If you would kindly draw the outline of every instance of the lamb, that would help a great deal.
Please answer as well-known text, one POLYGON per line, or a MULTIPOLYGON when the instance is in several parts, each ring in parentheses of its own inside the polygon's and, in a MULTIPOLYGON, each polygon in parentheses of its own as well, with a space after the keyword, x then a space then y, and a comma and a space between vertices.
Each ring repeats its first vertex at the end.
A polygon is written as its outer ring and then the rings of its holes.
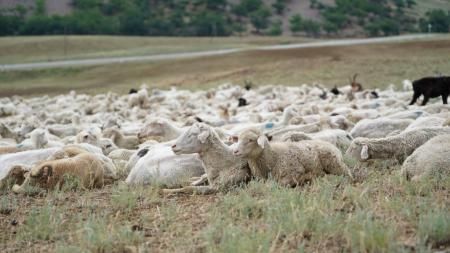
POLYGON ((103 135, 104 137, 111 138, 115 145, 116 145, 120 148, 129 149, 135 149, 139 145, 139 141, 138 137, 134 136, 126 136, 121 133, 118 128, 110 128, 103 131, 103 135))
POLYGON ((422 106, 426 105, 430 98, 434 98, 440 96, 442 97, 443 104, 447 104, 447 99, 450 93, 450 76, 444 76, 440 77, 427 77, 417 80, 413 81, 413 88, 414 92, 413 97, 409 105, 415 104, 418 98, 422 95, 424 96, 423 103, 422 101, 422 106))
POLYGON ((14 185, 13 191, 17 193, 23 193, 25 185, 31 185, 50 190, 63 186, 65 178, 65 175, 71 175, 77 177, 81 182, 83 187, 88 189, 95 188, 100 188, 104 186, 103 176, 104 171, 102 162, 93 154, 83 153, 70 158, 48 161, 42 163, 37 166, 32 168, 28 176, 22 185, 14 185))
POLYGON ((178 155, 198 153, 203 163, 206 175, 202 177, 190 187, 186 187, 179 189, 166 190, 167 193, 192 192, 207 194, 219 191, 226 191, 245 183, 250 179, 250 172, 247 162, 243 159, 234 156, 232 149, 221 141, 218 135, 213 128, 203 123, 197 123, 192 126, 176 140, 176 142, 172 147, 173 152, 178 155), (210 184, 207 186, 198 186, 203 182, 205 177, 210 184))
POLYGON ((361 137, 355 138, 345 153, 361 162, 363 162, 374 159, 395 159, 401 164, 411 153, 430 139, 438 135, 450 134, 450 127, 445 127, 443 128, 425 128, 405 131, 397 135, 382 138, 370 139, 361 137))
POLYGON ((239 141, 234 151, 234 155, 247 159, 252 175, 257 178, 266 179, 272 177, 283 186, 288 186, 293 187, 301 185, 315 178, 326 174, 343 175, 348 169, 344 162, 341 154, 339 150, 331 144, 320 140, 307 140, 296 143, 269 143, 267 137, 258 130, 248 130, 242 133, 239 137, 239 141))
POLYGON ((450 135, 443 135, 432 138, 424 144, 415 150, 405 161, 402 166, 401 173, 408 179, 413 181, 417 181, 437 173, 438 174, 443 173, 447 176, 450 176, 450 135))
POLYGON ((388 136, 391 132, 399 130, 403 130, 407 128, 414 120, 408 119, 396 119, 386 118, 382 118, 372 119, 365 119, 358 122, 350 132, 351 136, 355 138, 358 137, 375 138, 379 138, 388 136))

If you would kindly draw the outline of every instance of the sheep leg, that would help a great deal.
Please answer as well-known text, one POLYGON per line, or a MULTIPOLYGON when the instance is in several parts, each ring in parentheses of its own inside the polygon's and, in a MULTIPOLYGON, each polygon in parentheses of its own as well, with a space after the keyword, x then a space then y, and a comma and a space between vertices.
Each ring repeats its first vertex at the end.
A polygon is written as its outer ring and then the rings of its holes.
POLYGON ((422 106, 425 106, 429 100, 429 96, 426 94, 424 94, 424 99, 422 103, 422 106))
POLYGON ((191 184, 191 186, 198 186, 203 184, 207 182, 208 180, 208 178, 206 174, 204 174, 200 177, 196 179, 198 180, 193 181, 191 184))
POLYGON ((210 186, 186 186, 186 187, 175 189, 163 189, 163 193, 168 194, 176 194, 180 193, 191 194, 196 194, 205 195, 212 194, 217 192, 217 189, 214 188, 210 186))
POLYGON ((418 93, 414 92, 412 100, 409 105, 411 105, 415 104, 417 100, 420 96, 420 93, 418 93))
POLYGON ((448 95, 448 94, 442 94, 443 105, 444 104, 449 104, 447 103, 448 95))

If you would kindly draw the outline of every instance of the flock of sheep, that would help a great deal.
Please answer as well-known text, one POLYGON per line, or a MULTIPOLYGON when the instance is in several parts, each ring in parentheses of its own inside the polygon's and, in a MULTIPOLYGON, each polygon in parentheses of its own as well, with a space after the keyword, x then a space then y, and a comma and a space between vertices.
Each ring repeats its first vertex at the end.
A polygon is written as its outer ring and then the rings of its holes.
POLYGON ((72 177, 79 181, 84 189, 99 188, 121 179, 130 185, 159 185, 168 193, 183 192, 205 194, 228 190, 254 179, 272 179, 285 186, 294 187, 326 174, 342 175, 354 179, 354 170, 347 160, 356 160, 360 166, 375 160, 393 161, 399 164, 406 179, 419 180, 433 173, 450 173, 450 106, 434 101, 426 106, 408 105, 412 88, 411 82, 405 82, 403 91, 393 89, 365 91, 353 84, 328 92, 319 85, 291 87, 281 86, 244 87, 228 84, 205 91, 147 89, 145 85, 127 95, 109 93, 92 96, 73 92, 53 97, 46 96, 29 98, 16 96, 0 98, 0 189, 25 194, 28 186, 49 190, 62 187, 72 177))

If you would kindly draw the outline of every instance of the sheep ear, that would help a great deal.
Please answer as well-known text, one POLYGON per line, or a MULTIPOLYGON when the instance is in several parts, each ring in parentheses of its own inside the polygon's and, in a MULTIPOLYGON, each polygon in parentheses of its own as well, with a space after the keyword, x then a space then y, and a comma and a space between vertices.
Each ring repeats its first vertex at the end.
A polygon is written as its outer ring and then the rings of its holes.
POLYGON ((367 160, 369 157, 368 151, 368 147, 367 145, 363 145, 361 151, 361 159, 363 160, 367 160))
POLYGON ((198 136, 198 138, 201 143, 205 143, 207 138, 209 137, 209 131, 205 131, 201 132, 198 136))
POLYGON ((262 136, 259 136, 257 140, 257 144, 262 148, 264 149, 266 142, 268 142, 268 138, 264 135, 260 135, 262 136))

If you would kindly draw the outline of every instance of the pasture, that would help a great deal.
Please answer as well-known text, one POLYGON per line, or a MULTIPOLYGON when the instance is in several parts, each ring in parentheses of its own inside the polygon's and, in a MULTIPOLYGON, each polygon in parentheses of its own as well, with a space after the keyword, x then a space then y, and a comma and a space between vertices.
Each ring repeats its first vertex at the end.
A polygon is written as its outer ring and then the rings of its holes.
MULTIPOLYGON (((249 126, 262 128, 274 137, 277 130, 285 130, 290 127, 303 127, 308 136, 332 129, 354 134, 358 122, 368 119, 376 121, 380 118, 409 120, 409 125, 436 124, 418 121, 423 117, 438 117, 436 127, 449 130, 449 107, 441 104, 440 98, 433 99, 426 107, 408 106, 413 91, 401 89, 403 79, 413 79, 439 71, 445 73, 450 67, 450 39, 444 36, 437 39, 369 45, 245 52, 224 56, 146 63, 0 73, 0 129, 2 148, 13 141, 13 150, 35 143, 29 137, 35 129, 44 129, 47 138, 37 149, 89 143, 89 151, 98 148, 102 158, 109 155, 101 141, 109 141, 119 145, 114 137, 105 136, 105 127, 117 127, 125 135, 147 145, 132 149, 138 160, 153 156, 154 141, 160 132, 143 138, 148 123, 161 118, 172 120, 176 132, 196 125, 199 117, 225 135, 223 142, 242 131, 240 127, 249 126), (353 92, 348 89, 348 76, 359 72, 358 80, 367 91, 353 92), (324 91, 336 84, 344 94, 323 96, 324 91), (245 107, 237 107, 237 101, 244 96, 250 104, 245 107), (242 87, 246 79, 255 84, 249 92, 242 87), (92 142, 84 141, 84 130, 97 139, 92 142), (130 88, 137 88, 139 93, 127 94, 130 88), (345 124, 337 121, 333 117, 346 120, 345 124), (218 86, 226 81, 235 84, 218 86), (396 90, 387 89, 392 82, 396 90), (371 96, 376 87, 378 97, 371 96), (64 133, 68 129, 74 129, 75 133, 64 133), (100 130, 100 136, 91 132, 100 130), (148 87, 138 87, 147 82, 148 87), (172 85, 178 90, 168 90, 172 85), (312 86, 316 82, 324 86, 312 86)), ((47 189, 27 184, 22 193, 13 193, 10 182, 0 181, 0 252, 337 252, 450 252, 450 175, 438 173, 418 181, 409 181, 401 172, 402 164, 388 158, 361 163, 343 149, 341 157, 352 172, 353 176, 325 174, 295 188, 282 187, 275 179, 254 178, 249 182, 211 195, 191 194, 168 194, 158 182, 159 171, 164 169, 164 160, 148 160, 141 168, 151 185, 142 185, 127 181, 127 166, 113 159, 119 178, 99 189, 85 189, 78 178, 66 177, 60 189, 47 189)), ((382 138, 404 132, 406 126, 384 134, 382 138)), ((382 126, 369 128, 371 133, 388 129, 382 126)), ((5 169, 1 162, 6 153, 0 156, 0 171, 5 169)), ((138 162, 133 164, 132 170, 139 170, 138 162)))
POLYGON ((365 45, 264 51, 254 51, 244 52, 223 56, 142 63, 133 63, 99 66, 24 71, 0 72, 0 95, 6 96, 16 94, 23 95, 56 94, 67 92, 73 89, 92 94, 109 91, 123 93, 144 83, 157 88, 172 86, 192 90, 209 88, 228 82, 243 84, 246 79, 258 85, 276 84, 287 85, 300 85, 304 83, 320 83, 330 87, 348 84, 348 77, 354 73, 359 73, 359 81, 363 83, 365 87, 373 88, 378 87, 383 88, 392 83, 398 86, 406 78, 413 79, 439 72, 445 73, 450 67, 450 62, 447 57, 450 53, 450 40, 448 35, 427 40, 365 45))

